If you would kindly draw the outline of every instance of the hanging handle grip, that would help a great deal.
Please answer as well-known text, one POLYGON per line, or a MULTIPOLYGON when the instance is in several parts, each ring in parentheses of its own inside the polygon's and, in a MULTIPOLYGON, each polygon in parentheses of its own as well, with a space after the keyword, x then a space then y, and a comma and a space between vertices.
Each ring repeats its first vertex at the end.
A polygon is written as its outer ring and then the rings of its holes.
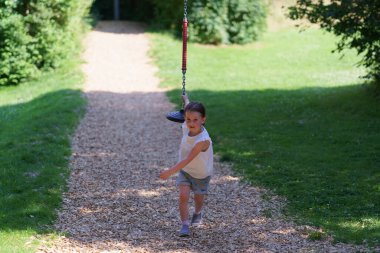
POLYGON ((188 23, 187 18, 184 18, 183 21, 183 43, 182 60, 182 72, 185 73, 186 73, 187 66, 187 31, 188 23))

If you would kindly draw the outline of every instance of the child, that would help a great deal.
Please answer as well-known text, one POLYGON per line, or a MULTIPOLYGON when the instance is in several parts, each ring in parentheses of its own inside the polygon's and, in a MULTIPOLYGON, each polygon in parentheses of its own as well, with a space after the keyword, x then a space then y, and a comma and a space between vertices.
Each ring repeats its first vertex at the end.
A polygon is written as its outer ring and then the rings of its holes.
POLYGON ((183 95, 183 99, 185 103, 185 107, 184 111, 185 121, 182 126, 183 134, 180 146, 179 161, 175 166, 165 170, 160 173, 160 178, 165 180, 174 174, 178 172, 177 185, 179 188, 179 208, 182 225, 179 234, 182 238, 190 235, 189 229, 190 223, 189 218, 188 203, 191 189, 194 193, 195 211, 192 217, 191 225, 197 225, 201 224, 202 218, 202 210, 204 198, 207 193, 210 180, 213 169, 213 154, 212 141, 207 131, 203 126, 206 120, 206 115, 204 106, 198 102, 189 102, 187 95, 183 95))

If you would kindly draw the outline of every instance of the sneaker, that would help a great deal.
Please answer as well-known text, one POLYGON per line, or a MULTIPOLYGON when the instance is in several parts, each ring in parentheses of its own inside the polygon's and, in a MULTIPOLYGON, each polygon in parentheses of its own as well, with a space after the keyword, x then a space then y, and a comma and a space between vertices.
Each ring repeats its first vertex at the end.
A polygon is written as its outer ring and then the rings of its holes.
POLYGON ((197 226, 201 224, 202 222, 202 213, 196 214, 194 213, 192 217, 191 223, 192 225, 197 226))
POLYGON ((190 235, 189 225, 185 225, 186 224, 182 225, 182 226, 179 232, 179 236, 182 237, 186 237, 190 235))

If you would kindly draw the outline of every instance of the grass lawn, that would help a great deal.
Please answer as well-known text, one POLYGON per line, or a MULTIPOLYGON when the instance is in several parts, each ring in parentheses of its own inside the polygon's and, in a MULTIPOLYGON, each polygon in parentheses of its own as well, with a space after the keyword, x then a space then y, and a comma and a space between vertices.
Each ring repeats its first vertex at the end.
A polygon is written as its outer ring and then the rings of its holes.
MULTIPOLYGON (((285 213, 304 224, 312 224, 321 227, 338 241, 345 242, 380 244, 380 102, 359 77, 365 72, 354 64, 360 59, 351 51, 347 51, 343 59, 337 54, 330 54, 335 47, 336 38, 313 28, 300 34, 294 27, 274 32, 268 32, 259 42, 243 46, 223 46, 219 47, 190 44, 188 51, 187 89, 191 100, 203 101, 208 111, 207 127, 214 141, 216 151, 225 161, 232 161, 237 172, 243 173, 252 183, 263 186, 287 198, 288 204, 285 213)), ((173 88, 168 94, 173 102, 180 104, 181 72, 181 42, 174 39, 169 35, 151 32, 153 47, 151 53, 156 60, 163 86, 173 88)), ((311 235, 314 239, 320 236, 311 235)))
POLYGON ((67 63, 64 69, 48 73, 33 81, 21 84, 16 87, 0 87, 0 240, 0 252, 33 252, 38 244, 37 240, 31 239, 39 234, 47 232, 47 226, 55 220, 55 209, 59 207, 61 202, 61 197, 69 171, 68 166, 68 160, 71 154, 69 137, 73 132, 84 110, 85 101, 81 94, 80 88, 84 78, 78 67, 78 63, 67 63))

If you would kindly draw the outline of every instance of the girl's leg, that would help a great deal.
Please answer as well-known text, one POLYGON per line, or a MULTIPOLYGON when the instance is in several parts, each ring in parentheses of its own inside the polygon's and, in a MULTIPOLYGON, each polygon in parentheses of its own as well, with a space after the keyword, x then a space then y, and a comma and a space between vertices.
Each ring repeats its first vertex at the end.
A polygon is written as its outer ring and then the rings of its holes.
POLYGON ((194 194, 195 209, 195 213, 198 214, 201 212, 203 206, 205 195, 201 194, 194 194))
POLYGON ((190 194, 190 186, 186 185, 180 185, 179 188, 180 193, 179 200, 179 208, 181 220, 183 222, 189 222, 189 216, 188 205, 190 194))

